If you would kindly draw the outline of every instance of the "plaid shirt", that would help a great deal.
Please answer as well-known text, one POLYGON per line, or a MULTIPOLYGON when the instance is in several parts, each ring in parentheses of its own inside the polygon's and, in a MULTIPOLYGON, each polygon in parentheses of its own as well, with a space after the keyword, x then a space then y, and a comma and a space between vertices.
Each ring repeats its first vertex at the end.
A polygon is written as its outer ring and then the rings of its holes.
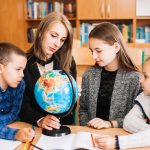
POLYGON ((18 86, 19 87, 15 88, 8 87, 6 91, 3 91, 0 87, 0 138, 4 139, 15 140, 15 135, 18 129, 11 128, 7 126, 9 124, 17 120, 18 118, 18 114, 19 114, 22 102, 24 90, 25 88, 25 84, 23 80, 22 80, 18 86))

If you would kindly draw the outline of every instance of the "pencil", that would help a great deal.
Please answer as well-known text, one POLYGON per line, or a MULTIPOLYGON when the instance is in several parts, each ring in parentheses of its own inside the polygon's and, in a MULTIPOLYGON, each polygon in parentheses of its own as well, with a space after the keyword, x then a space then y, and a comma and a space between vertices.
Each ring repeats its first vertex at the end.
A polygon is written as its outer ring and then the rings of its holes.
POLYGON ((91 138, 94 149, 95 148, 95 144, 92 132, 91 134, 91 138))
POLYGON ((29 143, 30 142, 26 142, 24 146, 23 150, 27 150, 29 143))

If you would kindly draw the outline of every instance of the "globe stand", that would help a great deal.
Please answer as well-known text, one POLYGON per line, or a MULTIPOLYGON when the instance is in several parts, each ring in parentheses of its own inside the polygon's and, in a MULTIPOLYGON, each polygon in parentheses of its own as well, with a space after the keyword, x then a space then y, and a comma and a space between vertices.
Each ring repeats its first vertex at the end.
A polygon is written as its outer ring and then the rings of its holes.
POLYGON ((51 130, 43 129, 42 133, 45 135, 50 136, 54 136, 55 137, 67 135, 71 133, 71 131, 69 127, 65 126, 60 126, 60 129, 55 129, 51 130))

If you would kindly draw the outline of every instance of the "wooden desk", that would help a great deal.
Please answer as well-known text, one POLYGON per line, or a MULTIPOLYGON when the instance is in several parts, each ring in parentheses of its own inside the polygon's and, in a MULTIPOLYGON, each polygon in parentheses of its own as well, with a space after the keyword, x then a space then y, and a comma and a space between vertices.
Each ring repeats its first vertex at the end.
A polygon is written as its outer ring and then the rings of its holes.
MULTIPOLYGON (((129 133, 120 128, 115 128, 105 129, 97 130, 92 128, 80 126, 69 126, 71 129, 72 133, 76 133, 80 131, 90 132, 103 134, 107 134, 113 136, 117 134, 118 135, 125 135, 129 134, 129 133)), ((27 127, 31 127, 31 125, 26 123, 20 122, 16 122, 12 124, 11 123, 10 127, 22 128, 27 127)), ((37 144, 36 143, 38 140, 41 134, 42 130, 41 128, 35 128, 36 135, 34 140, 33 143, 33 144, 37 144)), ((145 147, 147 148, 141 148, 131 149, 134 150, 150 150, 150 147, 145 147)), ((24 142, 23 144, 19 145, 15 150, 22 150, 24 146, 24 142)))

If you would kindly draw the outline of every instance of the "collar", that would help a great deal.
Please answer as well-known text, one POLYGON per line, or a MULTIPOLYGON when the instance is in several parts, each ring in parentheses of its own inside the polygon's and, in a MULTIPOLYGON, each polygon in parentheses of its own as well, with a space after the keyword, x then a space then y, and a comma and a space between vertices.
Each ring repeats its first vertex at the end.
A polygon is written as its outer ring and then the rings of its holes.
POLYGON ((43 66, 45 66, 45 65, 50 63, 54 60, 54 56, 53 56, 49 59, 46 61, 41 60, 35 56, 34 56, 36 60, 36 62, 37 62, 43 66))

